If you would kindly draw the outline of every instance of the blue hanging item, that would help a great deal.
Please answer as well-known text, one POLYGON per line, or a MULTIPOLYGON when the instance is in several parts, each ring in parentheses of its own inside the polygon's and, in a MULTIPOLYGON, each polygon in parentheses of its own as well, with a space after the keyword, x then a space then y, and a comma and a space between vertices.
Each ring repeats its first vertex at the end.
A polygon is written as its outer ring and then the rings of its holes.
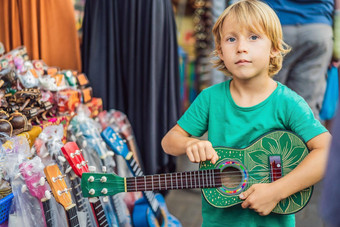
POLYGON ((333 118, 336 112, 337 108, 339 93, 338 68, 332 66, 328 71, 327 74, 328 75, 327 80, 327 85, 322 106, 320 113, 320 119, 324 120, 328 120, 333 118))

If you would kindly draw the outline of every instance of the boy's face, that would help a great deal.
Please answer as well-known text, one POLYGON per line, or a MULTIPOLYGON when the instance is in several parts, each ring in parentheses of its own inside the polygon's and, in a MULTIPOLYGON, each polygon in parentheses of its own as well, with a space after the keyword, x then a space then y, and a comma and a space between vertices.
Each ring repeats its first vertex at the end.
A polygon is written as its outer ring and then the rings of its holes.
POLYGON ((248 80, 255 77, 262 76, 269 76, 268 74, 270 59, 273 55, 271 52, 271 40, 264 34, 259 32, 255 33, 242 26, 235 22, 235 20, 226 18, 223 24, 221 42, 221 50, 219 53, 219 57, 223 60, 226 67, 232 74, 235 79, 248 80))

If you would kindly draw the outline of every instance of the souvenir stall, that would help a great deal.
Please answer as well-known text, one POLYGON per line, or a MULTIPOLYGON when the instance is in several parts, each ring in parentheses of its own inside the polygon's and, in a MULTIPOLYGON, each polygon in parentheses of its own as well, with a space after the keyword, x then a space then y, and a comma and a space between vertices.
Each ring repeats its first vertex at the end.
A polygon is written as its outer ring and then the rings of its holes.
POLYGON ((0 172, 0 226, 48 226, 137 226, 152 222, 158 224, 166 223, 172 226, 181 226, 180 222, 167 211, 163 196, 152 191, 126 193, 119 180, 117 194, 100 189, 106 196, 86 198, 80 188, 83 172, 114 173, 121 177, 137 177, 149 174, 175 171, 175 159, 164 154, 160 146, 161 139, 201 90, 211 84, 211 65, 208 60, 214 44, 209 32, 213 23, 211 1, 194 0, 186 2, 184 7, 177 1, 149 1, 144 4, 134 4, 130 1, 107 1, 75 0, 73 5, 68 1, 18 1, 8 0, 0 3, 0 172), (128 20, 132 9, 136 18, 128 20), (179 33, 176 29, 173 11, 174 10, 179 33))

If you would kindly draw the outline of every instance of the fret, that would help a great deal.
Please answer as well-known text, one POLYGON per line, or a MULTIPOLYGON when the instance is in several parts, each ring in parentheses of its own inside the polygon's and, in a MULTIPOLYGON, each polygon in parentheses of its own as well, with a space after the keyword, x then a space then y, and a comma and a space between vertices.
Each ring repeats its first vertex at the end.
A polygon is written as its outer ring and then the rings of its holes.
POLYGON ((216 171, 212 170, 213 174, 213 187, 215 187, 215 172, 216 171))
POLYGON ((136 173, 135 175, 137 176, 141 176, 142 174, 141 173, 141 169, 139 168, 136 173))
POLYGON ((173 174, 170 174, 171 184, 171 189, 173 189, 173 179, 172 181, 173 174))
POLYGON ((158 175, 159 177, 159 190, 161 190, 161 183, 160 174, 158 175))
POLYGON ((176 180, 177 190, 179 188, 178 185, 178 175, 177 174, 179 173, 176 173, 176 180))
POLYGON ((79 222, 76 211, 76 207, 74 204, 73 207, 67 210, 66 212, 68 220, 70 227, 74 227, 79 226, 79 222))
POLYGON ((193 172, 189 172, 189 175, 191 186, 192 189, 192 178, 191 173, 193 172))
POLYGON ((198 178, 199 188, 201 188, 200 179, 200 172, 198 170, 197 174, 198 172, 198 178))
POLYGON ((164 178, 165 186, 165 190, 168 190, 168 182, 166 182, 166 174, 164 174, 164 178))
POLYGON ((186 182, 186 188, 188 188, 188 181, 187 176, 187 172, 185 172, 186 182))
POLYGON ((147 191, 146 185, 147 187, 146 182, 146 176, 144 176, 144 183, 145 191, 147 191))
POLYGON ((137 184, 137 178, 135 176, 135 191, 137 192, 138 191, 137 184))
POLYGON ((103 206, 102 205, 100 200, 98 198, 98 201, 93 204, 95 212, 94 211, 95 219, 96 217, 98 223, 100 227, 104 227, 108 225, 104 210, 103 206))
POLYGON ((196 181, 196 172, 194 172, 194 176, 195 188, 197 188, 196 181))
POLYGON ((137 165, 134 165, 133 170, 133 172, 137 172, 136 171, 138 167, 137 165))
POLYGON ((214 171, 210 170, 210 183, 210 187, 213 187, 213 182, 212 175, 211 171, 212 172, 214 171))
POLYGON ((44 214, 47 227, 52 227, 53 222, 51 214, 50 204, 50 200, 45 200, 47 201, 42 202, 43 210, 44 214))
POLYGON ((152 191, 154 191, 154 186, 153 175, 150 177, 152 177, 151 182, 152 180, 152 191))
POLYGON ((183 184, 182 177, 182 173, 181 171, 180 176, 181 187, 183 190, 183 184))

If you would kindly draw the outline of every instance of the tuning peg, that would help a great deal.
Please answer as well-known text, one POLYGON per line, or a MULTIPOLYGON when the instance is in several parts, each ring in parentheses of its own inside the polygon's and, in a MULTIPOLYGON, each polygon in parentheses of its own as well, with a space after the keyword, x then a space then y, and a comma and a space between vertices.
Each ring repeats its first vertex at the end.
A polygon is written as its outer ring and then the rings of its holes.
POLYGON ((89 171, 91 172, 95 172, 96 171, 96 167, 94 166, 89 166, 89 171))
POLYGON ((66 188, 62 191, 64 191, 64 193, 66 193, 73 190, 71 189, 73 188, 66 188))
POLYGON ((30 176, 32 176, 32 172, 31 171, 27 171, 27 175, 30 176))
POLYGON ((49 154, 50 153, 46 152, 42 155, 42 158, 45 158, 49 156, 49 154))
POLYGON ((109 203, 109 199, 108 196, 104 196, 103 198, 103 202, 107 203, 108 201, 109 203))
POLYGON ((48 200, 51 199, 52 196, 50 191, 46 190, 45 193, 46 200, 47 198, 48 200))
POLYGON ((101 191, 102 194, 107 194, 108 191, 107 188, 103 188, 101 191))
POLYGON ((64 157, 60 155, 57 157, 60 162, 65 163, 66 161, 65 157, 64 157))
POLYGON ((73 135, 71 135, 70 138, 74 143, 76 141, 76 137, 73 135))
POLYGON ((70 165, 65 171, 65 173, 69 173, 72 169, 72 167, 70 165))
POLYGON ((107 172, 107 170, 106 166, 102 166, 102 172, 105 173, 107 172))
POLYGON ((23 178, 21 173, 17 173, 19 174, 15 175, 14 179, 18 179, 19 177, 23 180, 25 179, 23 178))
POLYGON ((104 176, 102 176, 100 180, 102 183, 106 182, 107 180, 108 179, 104 176))
POLYGON ((23 184, 25 185, 22 185, 21 189, 21 193, 25 193, 27 190, 27 185, 23 184))
POLYGON ((41 177, 39 181, 40 186, 41 186, 45 185, 46 181, 45 177, 41 177))
POLYGON ((86 147, 87 145, 87 141, 85 140, 83 141, 82 142, 82 147, 86 147))
POLYGON ((79 137, 83 135, 83 133, 81 132, 79 132, 74 135, 77 137, 79 137))
POLYGON ((95 194, 95 190, 94 189, 90 189, 89 192, 90 195, 94 195, 95 194))
POLYGON ((90 201, 88 202, 92 203, 96 203, 98 201, 98 197, 91 197, 87 199, 90 201))
POLYGON ((107 155, 113 157, 114 156, 114 152, 110 151, 109 152, 108 150, 107 155))
POLYGON ((30 148, 30 152, 33 156, 33 154, 36 154, 36 150, 35 146, 32 146, 31 150, 30 148))
POLYGON ((81 155, 80 150, 76 150, 75 153, 75 155, 80 155, 80 153, 81 155))
POLYGON ((67 128, 68 131, 70 131, 73 127, 74 126, 70 124, 67 128))
POLYGON ((94 181, 94 177, 92 176, 91 175, 88 179, 89 182, 93 182, 94 181))

